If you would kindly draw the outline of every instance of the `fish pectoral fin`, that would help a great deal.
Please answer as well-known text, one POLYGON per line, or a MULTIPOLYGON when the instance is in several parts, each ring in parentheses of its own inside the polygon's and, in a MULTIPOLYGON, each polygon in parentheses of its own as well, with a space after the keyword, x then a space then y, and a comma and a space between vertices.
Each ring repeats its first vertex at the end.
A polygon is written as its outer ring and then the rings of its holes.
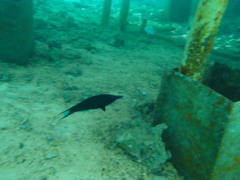
POLYGON ((105 111, 106 111, 106 108, 105 107, 101 107, 102 110, 105 111))

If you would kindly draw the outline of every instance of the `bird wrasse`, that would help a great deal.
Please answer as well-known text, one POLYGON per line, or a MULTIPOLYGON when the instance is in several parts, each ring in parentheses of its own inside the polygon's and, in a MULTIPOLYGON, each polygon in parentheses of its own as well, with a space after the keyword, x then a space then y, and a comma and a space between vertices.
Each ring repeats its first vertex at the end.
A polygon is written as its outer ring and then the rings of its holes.
POLYGON ((106 106, 112 103, 118 99, 124 98, 122 97, 124 96, 115 95, 105 94, 102 94, 94 96, 88 98, 81 102, 73 106, 59 114, 63 114, 63 117, 61 119, 65 118, 75 112, 89 110, 93 109, 97 109, 99 108, 103 110, 104 111, 106 110, 106 106))

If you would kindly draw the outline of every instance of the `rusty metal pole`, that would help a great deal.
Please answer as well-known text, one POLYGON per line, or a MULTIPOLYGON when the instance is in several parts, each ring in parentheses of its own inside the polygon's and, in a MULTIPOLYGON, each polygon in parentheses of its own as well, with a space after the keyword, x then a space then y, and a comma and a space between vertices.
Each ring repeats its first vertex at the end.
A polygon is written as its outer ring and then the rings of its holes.
POLYGON ((223 15, 228 2, 228 0, 200 0, 198 8, 192 26, 189 39, 186 45, 183 58, 181 67, 180 68, 180 72, 193 79, 201 82, 204 71, 204 68, 209 54, 212 48, 214 41, 215 36, 220 24, 223 15))

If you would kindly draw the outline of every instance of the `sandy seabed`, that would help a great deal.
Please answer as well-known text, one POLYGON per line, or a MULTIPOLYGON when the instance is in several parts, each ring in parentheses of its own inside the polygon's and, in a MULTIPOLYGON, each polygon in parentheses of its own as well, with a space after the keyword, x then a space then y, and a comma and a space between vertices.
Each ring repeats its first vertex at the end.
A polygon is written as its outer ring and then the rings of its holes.
MULTIPOLYGON (((124 36, 125 44, 121 47, 111 46, 112 40, 98 39, 84 42, 90 43, 91 49, 84 46, 77 47, 71 41, 66 43, 67 36, 60 41, 61 47, 55 44, 50 46, 48 42, 40 38, 45 32, 36 29, 36 53, 27 66, 19 66, 0 62, 0 111, 1 115, 0 122, 0 179, 5 180, 56 180, 125 180, 180 179, 175 169, 167 162, 163 167, 162 176, 153 175, 148 168, 139 163, 135 162, 120 149, 111 145, 114 138, 116 127, 123 122, 132 121, 136 118, 144 118, 139 110, 138 106, 156 100, 161 81, 161 77, 165 70, 177 67, 182 55, 182 50, 167 42, 148 37, 139 37, 133 34, 124 36), (60 121, 58 114, 68 108, 91 96, 104 93, 119 95, 123 94, 124 98, 115 102, 106 108, 106 112, 95 110, 76 113, 60 121)), ((35 17, 39 23, 40 15, 47 12, 46 11, 36 12, 35 17)))

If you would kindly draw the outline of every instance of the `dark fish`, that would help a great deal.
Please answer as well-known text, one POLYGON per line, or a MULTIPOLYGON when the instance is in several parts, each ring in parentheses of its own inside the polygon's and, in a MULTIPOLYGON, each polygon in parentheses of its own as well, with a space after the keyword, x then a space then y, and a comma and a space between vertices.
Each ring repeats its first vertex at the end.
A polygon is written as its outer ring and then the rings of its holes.
POLYGON ((62 114, 63 112, 64 117, 60 119, 62 119, 65 118, 71 114, 78 111, 83 111, 93 109, 97 109, 99 108, 103 110, 103 111, 107 110, 104 108, 118 99, 120 99, 124 97, 122 96, 112 95, 106 94, 103 94, 95 96, 89 98, 78 104, 77 104, 59 114, 62 114))

